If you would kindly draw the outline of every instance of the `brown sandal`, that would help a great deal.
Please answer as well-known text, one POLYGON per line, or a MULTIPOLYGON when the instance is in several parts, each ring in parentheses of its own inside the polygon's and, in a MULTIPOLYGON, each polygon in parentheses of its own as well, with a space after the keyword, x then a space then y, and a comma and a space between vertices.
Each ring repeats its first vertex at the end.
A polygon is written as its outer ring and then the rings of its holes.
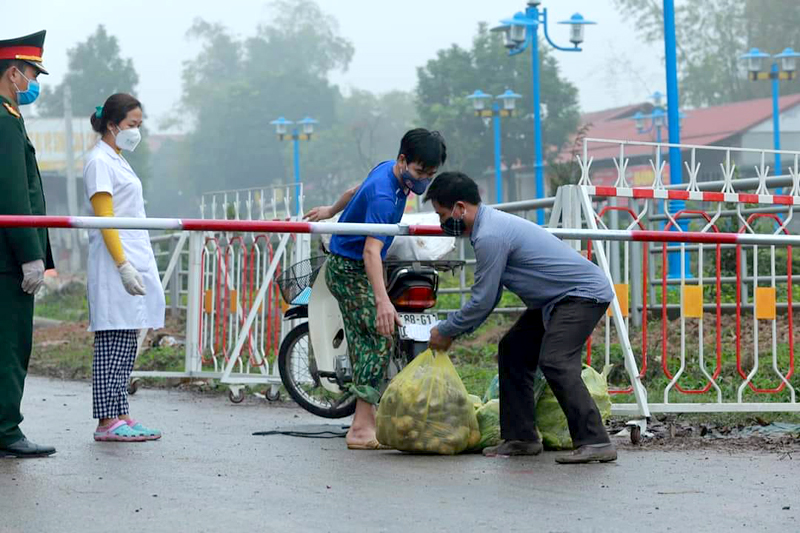
POLYGON ((347 448, 350 450, 388 450, 393 448, 379 443, 377 439, 374 439, 364 444, 347 444, 347 448))

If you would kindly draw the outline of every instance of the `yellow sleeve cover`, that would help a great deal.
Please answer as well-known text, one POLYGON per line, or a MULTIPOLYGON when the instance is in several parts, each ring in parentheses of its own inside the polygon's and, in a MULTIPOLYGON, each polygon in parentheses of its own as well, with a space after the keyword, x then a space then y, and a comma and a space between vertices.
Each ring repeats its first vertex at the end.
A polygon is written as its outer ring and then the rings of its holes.
MULTIPOLYGON (((117 265, 123 264, 126 260, 119 234, 118 229, 101 229, 104 241, 109 252, 117 265)), ((105 192, 99 192, 92 196, 91 201, 95 216, 104 217, 114 217, 112 194, 105 192)))

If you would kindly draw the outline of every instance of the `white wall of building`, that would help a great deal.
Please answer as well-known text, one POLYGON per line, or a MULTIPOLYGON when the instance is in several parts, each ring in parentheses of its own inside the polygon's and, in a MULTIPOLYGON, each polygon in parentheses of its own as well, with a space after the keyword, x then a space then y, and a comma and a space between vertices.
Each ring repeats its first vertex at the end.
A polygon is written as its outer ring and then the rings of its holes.
MULTIPOLYGON (((780 113, 781 149, 800 152, 800 105, 780 113)), ((746 148, 772 150, 774 146, 773 135, 773 122, 771 118, 760 123, 742 135, 741 147, 746 148)), ((749 176, 753 173, 755 165, 760 165, 761 158, 760 154, 748 154, 742 156, 738 163, 749 176)), ((786 174, 786 167, 794 162, 788 157, 784 156, 782 159, 783 173, 786 174)), ((771 167, 770 174, 773 174, 774 162, 773 154, 767 154, 766 163, 771 167)))
MULTIPOLYGON (((28 135, 36 150, 36 156, 40 171, 49 172, 65 173, 66 165, 66 126, 64 118, 25 118, 25 124, 28 135)), ((98 135, 92 130, 88 117, 72 118, 73 144, 76 174, 81 175, 83 170, 84 160, 84 155, 94 147, 98 139, 98 135)))

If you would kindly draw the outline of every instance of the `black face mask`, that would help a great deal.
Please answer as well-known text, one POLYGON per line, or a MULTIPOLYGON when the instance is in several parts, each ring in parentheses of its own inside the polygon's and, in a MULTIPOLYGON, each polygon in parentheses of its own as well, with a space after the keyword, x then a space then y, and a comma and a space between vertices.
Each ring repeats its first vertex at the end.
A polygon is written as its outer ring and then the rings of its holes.
POLYGON ((441 224, 441 228, 446 235, 457 237, 461 236, 466 231, 466 225, 463 219, 464 215, 463 213, 459 219, 454 218, 453 213, 454 213, 455 205, 450 216, 441 224))

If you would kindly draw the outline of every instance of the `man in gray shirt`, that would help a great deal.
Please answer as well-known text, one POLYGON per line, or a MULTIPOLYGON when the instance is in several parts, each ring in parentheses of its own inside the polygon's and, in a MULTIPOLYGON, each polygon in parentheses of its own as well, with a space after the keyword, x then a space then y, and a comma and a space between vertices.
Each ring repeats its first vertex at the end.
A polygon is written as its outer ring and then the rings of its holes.
POLYGON ((447 350, 454 337, 473 331, 483 323, 499 301, 504 287, 520 297, 528 309, 499 342, 500 419, 502 444, 483 450, 487 456, 535 455, 543 451, 536 430, 533 380, 537 367, 541 369, 566 416, 575 450, 569 455, 556 458, 561 463, 607 462, 617 459, 616 449, 610 442, 598 409, 581 379, 583 346, 614 297, 610 282, 601 269, 540 226, 517 216, 499 211, 482 204, 477 185, 465 173, 447 172, 439 175, 428 188, 425 199, 430 201, 439 215, 443 230, 450 235, 469 235, 476 257, 475 280, 470 301, 431 331, 430 347, 447 350))

